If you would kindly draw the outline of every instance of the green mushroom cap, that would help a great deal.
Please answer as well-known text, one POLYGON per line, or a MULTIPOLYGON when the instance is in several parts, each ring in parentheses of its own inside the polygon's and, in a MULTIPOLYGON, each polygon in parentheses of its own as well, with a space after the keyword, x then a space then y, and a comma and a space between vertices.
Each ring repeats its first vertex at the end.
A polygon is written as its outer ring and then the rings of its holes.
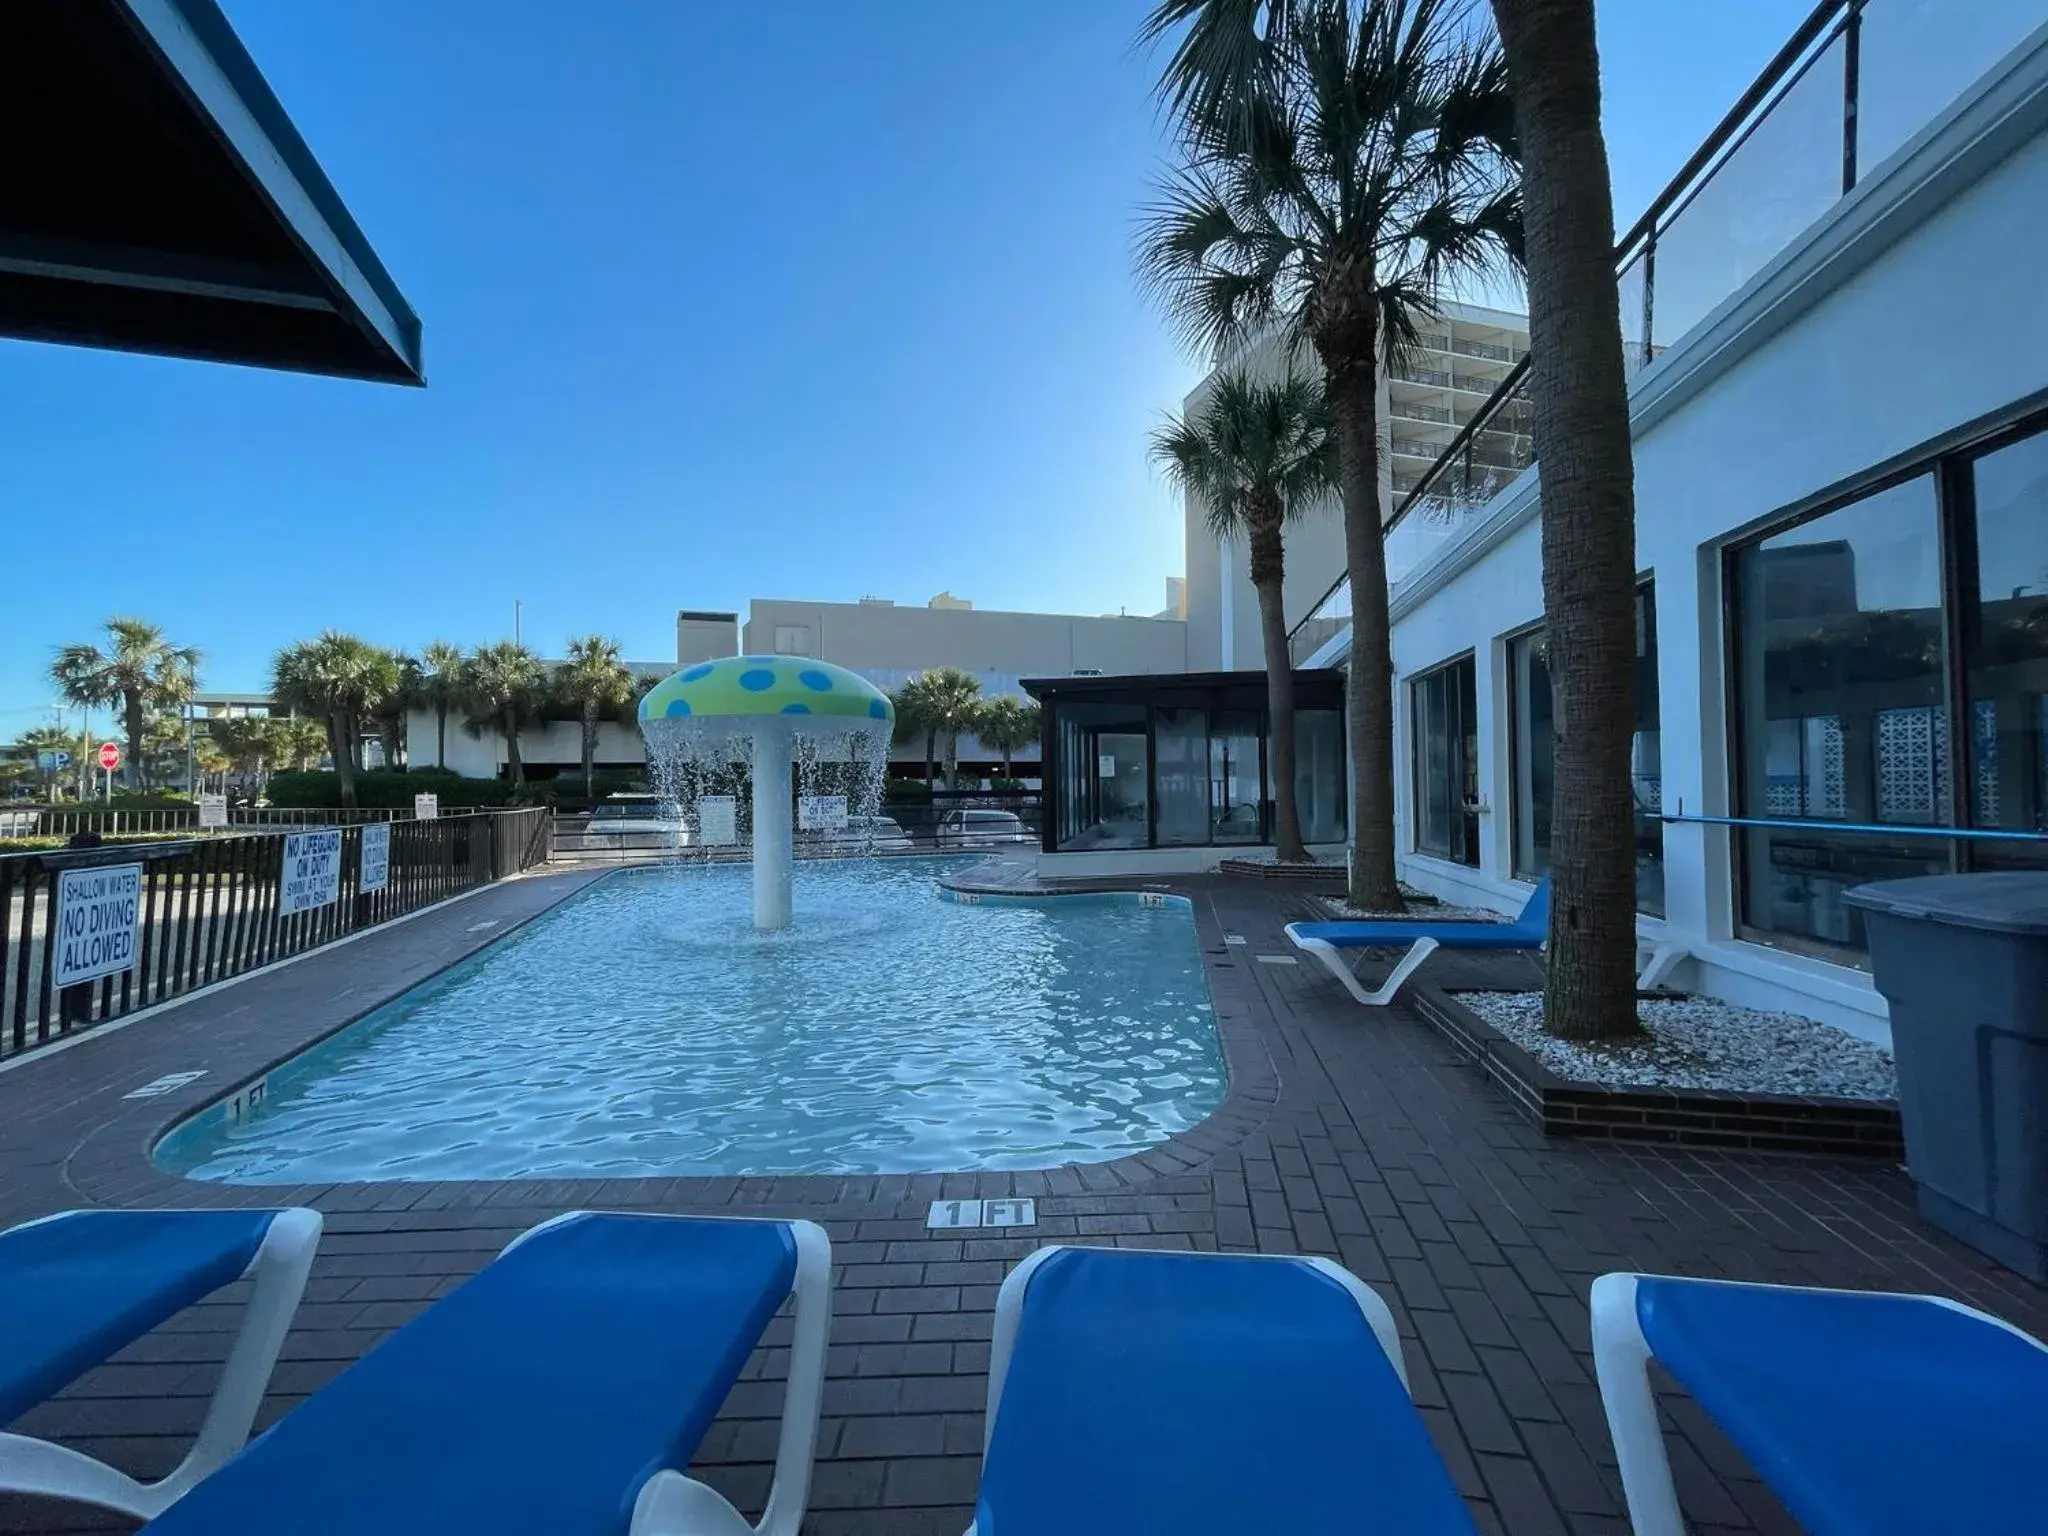
POLYGON ((894 727, 894 708, 887 695, 867 680, 842 667, 809 658, 784 656, 739 656, 693 664, 668 676, 640 701, 640 720, 777 716, 817 716, 839 721, 866 720, 885 731, 894 727))

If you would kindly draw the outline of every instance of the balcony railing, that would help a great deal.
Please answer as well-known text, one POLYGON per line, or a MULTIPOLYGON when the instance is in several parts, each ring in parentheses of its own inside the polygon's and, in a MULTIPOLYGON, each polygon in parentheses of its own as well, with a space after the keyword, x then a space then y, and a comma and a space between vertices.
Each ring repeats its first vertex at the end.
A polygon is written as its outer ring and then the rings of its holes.
MULTIPOLYGON (((1619 243, 1616 260, 1627 368, 1632 377, 1689 333, 1845 195, 2041 25, 2040 0, 1973 0, 1968 6, 1920 0, 1823 0, 1619 243)), ((1483 506, 1533 461, 1527 436, 1529 363, 1526 353, 1488 399, 1426 474, 1401 496, 1385 526, 1388 534, 1420 511, 1431 528, 1412 539, 1414 558, 1388 550, 1388 580, 1397 581, 1473 509, 1483 506)), ((1352 603, 1343 577, 1289 638, 1298 665, 1347 622, 1352 603)), ((1417 382, 1455 382, 1440 373, 1417 382)))
POLYGON ((1516 351, 1508 346, 1462 340, 1452 340, 1449 350, 1454 353, 1471 357, 1511 363, 1516 360, 1516 351))
POLYGON ((1392 378, 1416 384, 1447 388, 1452 385, 1452 374, 1448 371, 1395 367, 1389 371, 1392 378))
POLYGON ((1406 400, 1396 400, 1391 403, 1391 413, 1393 418, 1450 425, 1458 424, 1453 411, 1446 407, 1438 407, 1406 400))

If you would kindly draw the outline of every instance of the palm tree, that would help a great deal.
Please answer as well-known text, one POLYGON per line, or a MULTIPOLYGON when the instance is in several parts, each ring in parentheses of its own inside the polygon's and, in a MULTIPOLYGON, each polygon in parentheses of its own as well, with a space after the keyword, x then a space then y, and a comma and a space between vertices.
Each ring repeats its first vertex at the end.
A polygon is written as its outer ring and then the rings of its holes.
POLYGON ((116 616, 105 623, 111 645, 105 650, 85 642, 60 647, 49 672, 67 703, 88 708, 111 706, 119 713, 126 742, 127 781, 130 787, 149 787, 145 739, 150 716, 159 711, 176 708, 193 697, 200 654, 195 649, 171 646, 160 627, 138 618, 116 616))
POLYGON ((279 703, 323 721, 343 807, 356 806, 355 775, 360 765, 360 734, 363 721, 398 685, 398 669, 392 654, 359 638, 329 630, 313 641, 301 642, 278 652, 273 663, 273 695, 279 703))
POLYGON ((1203 503, 1218 539, 1244 538, 1249 548, 1249 575, 1258 598, 1267 679, 1270 751, 1277 855, 1282 862, 1307 863, 1295 801, 1293 676, 1283 601, 1284 559, 1282 524, 1334 487, 1336 467, 1328 413, 1318 384, 1291 374, 1278 383, 1255 383, 1237 372, 1223 375, 1198 413, 1172 420, 1153 437, 1152 452, 1184 495, 1203 503))
POLYGON ((268 723, 274 761, 281 767, 302 771, 315 768, 328 749, 328 739, 326 729, 320 720, 294 715, 272 718, 268 723))
POLYGON ((193 745, 193 761, 200 778, 198 789, 217 783, 220 792, 226 792, 228 774, 234 767, 233 759, 211 734, 197 738, 193 745))
POLYGON ((423 667, 421 661, 404 650, 388 651, 397 678, 389 692, 372 707, 371 714, 387 770, 410 766, 407 721, 409 713, 423 702, 423 667))
POLYGON ((947 781, 951 782, 957 770, 959 736, 973 731, 980 702, 980 683, 974 676, 954 667, 939 667, 913 676, 897 694, 900 711, 906 698, 911 715, 926 736, 927 783, 932 779, 934 742, 941 746, 947 781))
POLYGON ((208 734, 227 756, 231 771, 243 779, 245 787, 253 786, 255 793, 261 794, 265 784, 265 775, 272 764, 288 761, 282 728, 288 722, 257 716, 216 718, 208 723, 208 734))
POLYGON ((1320 366, 1338 457, 1353 627, 1346 688, 1354 764, 1351 900, 1372 908, 1399 908, 1394 835, 1393 688, 1380 483, 1378 396, 1382 359, 1402 357, 1453 277, 1484 271, 1519 252, 1520 212, 1510 100, 1498 48, 1466 28, 1460 0, 1158 0, 1144 31, 1154 38, 1188 22, 1160 87, 1177 117, 1188 163, 1164 185, 1141 235, 1139 265, 1190 342, 1218 354, 1276 328, 1291 357, 1305 349, 1320 366))
POLYGON ((421 653, 420 699, 423 704, 433 709, 436 717, 436 767, 446 768, 446 736, 449 713, 463 702, 465 655, 461 648, 449 642, 436 641, 427 645, 421 653))
POLYGON ((924 694, 914 686, 918 680, 914 677, 891 694, 895 720, 893 739, 897 743, 909 743, 922 739, 924 749, 925 783, 928 788, 933 784, 935 776, 936 745, 938 730, 936 722, 926 718, 924 694))
POLYGON ((547 680, 545 669, 533 652, 517 642, 503 642, 477 650, 464 668, 465 690, 472 731, 496 726, 505 736, 508 772, 514 785, 524 784, 523 762, 520 754, 519 731, 541 705, 547 680))
POLYGON ((634 700, 639 680, 634 671, 622 662, 620 643, 595 633, 569 641, 567 662, 556 670, 555 689, 558 698, 577 707, 580 712, 582 763, 586 799, 594 797, 594 767, 600 714, 607 709, 615 709, 634 700))
POLYGON ((1632 445, 1616 282, 1610 177, 1600 118, 1600 87, 1593 0, 1494 0, 1524 158, 1533 446, 1540 473, 1543 580, 1555 726, 1550 857, 1552 900, 1544 1015, 1549 1032, 1572 1040, 1621 1036, 1639 1030, 1635 993, 1636 861, 1630 764, 1635 726, 1635 573, 1632 445))
POLYGON ((1004 778, 1012 778, 1012 753, 1038 740, 1041 728, 1041 709, 1037 704, 1024 701, 1013 695, 1003 694, 983 702, 976 716, 973 732, 983 744, 1001 753, 1004 778))
POLYGON ((42 798, 54 801, 60 779, 68 770, 64 767, 44 767, 43 757, 66 754, 73 765, 81 760, 85 750, 79 738, 58 726, 50 725, 32 728, 17 738, 12 751, 40 781, 42 798))

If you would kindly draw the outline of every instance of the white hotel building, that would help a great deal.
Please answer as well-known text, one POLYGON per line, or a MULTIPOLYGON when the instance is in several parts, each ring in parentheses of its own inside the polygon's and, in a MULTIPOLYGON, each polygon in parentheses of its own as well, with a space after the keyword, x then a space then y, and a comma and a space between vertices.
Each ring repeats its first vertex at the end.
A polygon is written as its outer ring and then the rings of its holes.
MULTIPOLYGON (((1683 984, 1746 1004, 1792 1009, 1885 1041, 1890 1033, 1847 887, 1891 875, 2048 864, 2048 843, 1999 835, 2048 833, 2048 26, 2041 0, 1870 0, 1819 9, 1699 161, 1628 237, 1621 280, 1637 481, 1639 607, 1637 793, 1644 936, 1684 946, 1683 984)), ((1547 863, 1551 739, 1541 588, 1539 482, 1512 391, 1498 432, 1429 469, 1397 451, 1389 462, 1400 520, 1389 534, 1401 873, 1414 885, 1455 900, 1515 909, 1547 863)), ((1221 548, 1188 508, 1189 663, 1196 668, 1258 665, 1256 622, 1240 550, 1221 548)), ((1331 516, 1309 521, 1290 540, 1287 604, 1298 666, 1342 663, 1349 637, 1340 530, 1331 516)), ((1388 419, 1404 441, 1420 430, 1395 407, 1388 419)))

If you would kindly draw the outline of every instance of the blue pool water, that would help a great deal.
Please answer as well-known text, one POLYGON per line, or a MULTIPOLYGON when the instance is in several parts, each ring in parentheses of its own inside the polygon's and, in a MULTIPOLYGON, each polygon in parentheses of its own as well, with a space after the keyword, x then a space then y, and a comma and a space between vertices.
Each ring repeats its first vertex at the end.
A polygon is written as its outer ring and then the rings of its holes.
POLYGON ((936 893, 933 860, 800 862, 795 876, 795 926, 767 935, 750 927, 750 871, 742 866, 626 870, 271 1072, 258 1101, 218 1105, 175 1130, 156 1149, 159 1166, 200 1178, 245 1183, 1016 1169, 1115 1159, 1198 1123, 1222 1100, 1226 1077, 1188 907, 1079 896, 1042 906, 958 905, 936 893))

